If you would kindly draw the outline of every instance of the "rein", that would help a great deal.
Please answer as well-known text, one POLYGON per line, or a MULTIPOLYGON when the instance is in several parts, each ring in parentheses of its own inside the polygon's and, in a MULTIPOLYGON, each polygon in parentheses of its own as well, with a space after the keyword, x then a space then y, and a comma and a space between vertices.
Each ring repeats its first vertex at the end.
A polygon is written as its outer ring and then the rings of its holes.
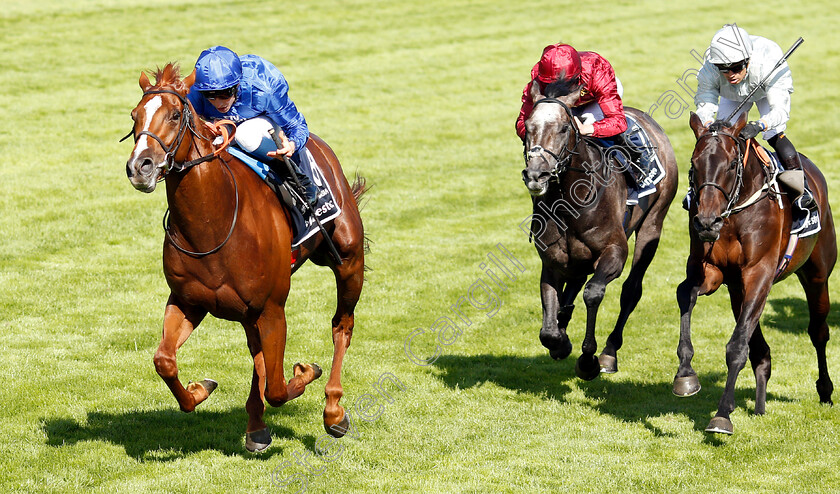
POLYGON ((220 155, 232 141, 236 126, 233 122, 226 120, 219 121, 214 124, 207 123, 208 127, 221 134, 222 142, 213 152, 190 161, 176 163, 174 157, 188 131, 193 137, 205 140, 209 140, 197 132, 193 124, 193 115, 187 98, 174 90, 164 89, 144 91, 143 97, 152 94, 171 94, 177 97, 182 104, 183 108, 179 122, 179 129, 175 140, 168 147, 160 137, 149 131, 142 131, 136 134, 134 128, 119 141, 121 142, 133 135, 136 143, 141 136, 146 135, 158 142, 166 154, 163 165, 163 171, 157 181, 162 181, 170 171, 177 173, 183 172, 199 164, 219 158, 226 169, 234 185, 235 203, 233 218, 228 234, 222 242, 212 249, 204 252, 193 252, 177 244, 172 234, 169 220, 171 211, 167 208, 164 214, 163 225, 167 240, 179 251, 185 254, 196 257, 203 257, 219 251, 230 239, 238 219, 239 200, 238 185, 232 170, 220 155))

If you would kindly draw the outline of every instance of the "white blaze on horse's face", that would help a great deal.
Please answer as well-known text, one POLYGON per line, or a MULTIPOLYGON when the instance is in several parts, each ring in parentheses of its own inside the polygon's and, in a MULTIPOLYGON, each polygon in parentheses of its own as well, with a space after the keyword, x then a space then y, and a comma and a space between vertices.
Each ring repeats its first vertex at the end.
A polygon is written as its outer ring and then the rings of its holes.
POLYGON ((542 196, 547 192, 549 180, 557 165, 557 158, 566 146, 568 138, 568 117, 563 107, 555 103, 545 103, 536 105, 526 123, 526 167, 523 173, 523 180, 531 196, 542 196))
MULTIPOLYGON (((155 163, 154 156, 149 146, 150 136, 143 134, 137 139, 133 152, 127 163, 127 174, 133 186, 138 190, 149 193, 155 190, 160 170, 165 167, 165 162, 155 163)), ((144 104, 142 114, 135 115, 137 119, 141 119, 144 123, 142 131, 148 132, 156 114, 163 105, 162 95, 155 95, 144 104)))
MULTIPOLYGON (((155 114, 159 110, 162 105, 162 98, 160 95, 156 95, 148 101, 144 106, 145 113, 144 118, 145 119, 143 131, 148 131, 155 114)), ((138 155, 148 148, 148 142, 151 138, 146 135, 141 135, 136 144, 131 158, 137 160, 138 155)))

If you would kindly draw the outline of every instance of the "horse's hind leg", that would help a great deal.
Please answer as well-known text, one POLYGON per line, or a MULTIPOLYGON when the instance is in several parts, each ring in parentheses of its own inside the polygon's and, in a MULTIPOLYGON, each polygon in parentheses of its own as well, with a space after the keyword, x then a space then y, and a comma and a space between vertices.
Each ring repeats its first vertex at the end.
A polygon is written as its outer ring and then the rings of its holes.
POLYGON ((342 264, 333 267, 336 279, 337 291, 337 308, 332 321, 332 334, 334 346, 334 354, 329 378, 325 388, 326 401, 324 413, 324 427, 329 434, 335 437, 341 437, 347 432, 349 425, 349 419, 339 402, 343 394, 343 388, 341 384, 341 372, 344 357, 351 341, 354 325, 354 310, 360 296, 364 279, 364 252, 360 243, 354 256, 344 258, 342 264))
POLYGON ((165 312, 162 337, 158 348, 154 356, 154 362, 157 372, 167 385, 177 400, 182 411, 187 412, 193 411, 198 404, 205 400, 217 385, 215 381, 207 379, 201 382, 191 382, 185 389, 178 377, 178 371, 176 357, 176 352, 187 339, 206 314, 206 311, 198 307, 184 305, 175 296, 170 295, 165 312))
POLYGON ((828 373, 826 357, 826 345, 829 339, 829 328, 826 321, 830 308, 829 292, 826 279, 806 280, 804 274, 800 274, 800 282, 805 290, 808 303, 810 316, 808 332, 816 351, 818 364, 818 379, 815 384, 822 403, 833 404, 831 397, 833 390, 833 384, 828 373))
POLYGON ((756 391, 755 414, 762 415, 765 413, 766 403, 766 395, 767 383, 771 375, 771 361, 770 348, 764 337, 759 323, 757 325, 749 342, 749 357, 756 381, 756 391))
POLYGON ((608 337, 603 351, 599 357, 600 370, 604 373, 614 373, 618 371, 617 364, 617 352, 623 344, 623 330, 630 315, 636 307, 642 296, 643 280, 645 274, 653 259, 658 247, 662 226, 662 219, 649 216, 636 235, 636 242, 634 250, 634 257, 630 272, 622 287, 620 299, 620 311, 614 329, 608 337))

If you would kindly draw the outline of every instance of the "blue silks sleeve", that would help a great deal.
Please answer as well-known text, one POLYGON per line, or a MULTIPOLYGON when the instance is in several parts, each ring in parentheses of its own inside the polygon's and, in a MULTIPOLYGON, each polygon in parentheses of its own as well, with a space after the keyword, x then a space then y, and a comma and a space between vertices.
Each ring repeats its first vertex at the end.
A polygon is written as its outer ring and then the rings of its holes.
POLYGON ((289 139, 295 143, 296 149, 302 149, 309 137, 309 131, 305 118, 298 110, 288 95, 289 86, 281 72, 271 63, 259 57, 252 55, 246 55, 242 57, 244 78, 248 78, 253 91, 252 104, 255 110, 271 119, 282 129, 289 139))

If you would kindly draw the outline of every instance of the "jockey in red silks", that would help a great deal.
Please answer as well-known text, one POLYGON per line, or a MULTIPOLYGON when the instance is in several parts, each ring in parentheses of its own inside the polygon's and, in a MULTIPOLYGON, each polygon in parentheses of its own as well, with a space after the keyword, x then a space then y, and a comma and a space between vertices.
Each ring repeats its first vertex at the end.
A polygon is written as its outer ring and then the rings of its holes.
POLYGON ((627 128, 621 96, 622 87, 609 62, 597 53, 584 51, 580 53, 568 44, 559 43, 545 47, 539 61, 531 70, 531 81, 523 88, 522 105, 516 124, 517 133, 521 139, 525 139, 525 122, 532 112, 533 104, 530 94, 531 85, 536 81, 543 92, 546 86, 563 76, 567 79, 578 78, 582 84, 580 90, 581 96, 573 109, 581 134, 599 138, 609 138, 624 132, 627 128))

